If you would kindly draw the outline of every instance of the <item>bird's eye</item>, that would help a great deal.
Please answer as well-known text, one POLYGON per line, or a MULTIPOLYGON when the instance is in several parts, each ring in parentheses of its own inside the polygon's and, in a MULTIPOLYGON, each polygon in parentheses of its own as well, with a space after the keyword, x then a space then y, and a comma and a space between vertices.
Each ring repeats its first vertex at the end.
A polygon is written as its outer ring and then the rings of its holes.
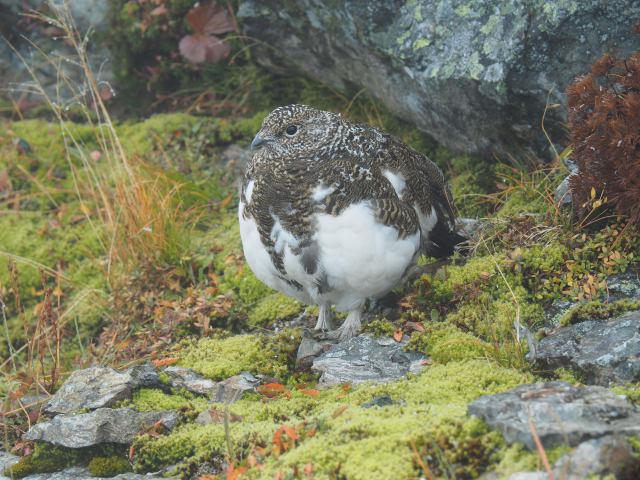
POLYGON ((287 135, 292 136, 296 134, 298 130, 298 127, 295 125, 289 125, 286 129, 285 131, 287 135))

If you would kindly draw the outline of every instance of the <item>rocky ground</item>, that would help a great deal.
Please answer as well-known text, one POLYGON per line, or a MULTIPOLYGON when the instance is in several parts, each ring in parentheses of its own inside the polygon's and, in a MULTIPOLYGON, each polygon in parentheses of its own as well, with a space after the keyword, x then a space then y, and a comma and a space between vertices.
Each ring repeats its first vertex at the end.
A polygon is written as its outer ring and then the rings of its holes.
MULTIPOLYGON (((3 437, 0 453, 0 478, 55 479, 114 478, 255 479, 637 479, 640 473, 640 234, 628 217, 612 215, 606 198, 594 190, 587 202, 572 202, 569 175, 578 174, 563 135, 566 109, 561 93, 574 75, 586 72, 605 46, 626 54, 638 45, 629 32, 638 6, 594 3, 508 1, 501 5, 411 1, 390 13, 383 2, 345 2, 335 10, 320 2, 229 2, 238 15, 216 26, 232 53, 225 62, 196 65, 181 56, 178 45, 197 30, 189 16, 193 3, 181 0, 91 2, 73 0, 69 3, 83 33, 96 23, 86 65, 67 60, 77 53, 61 25, 22 16, 25 1, 0 0, 0 32, 16 44, 16 52, 0 44, 1 85, 13 94, 0 99, 0 385, 3 437), (421 257, 407 282, 368 308, 362 334, 341 344, 312 331, 318 312, 263 286, 244 263, 237 221, 237 182, 251 154, 247 146, 271 107, 293 101, 313 104, 383 128, 436 161, 449 180, 469 243, 446 262, 421 257), (33 95, 27 65, 34 66, 52 103, 33 95), (549 158, 549 131, 556 143, 552 163, 537 163, 529 155, 549 158), (448 151, 423 132, 460 151, 486 153, 482 158, 448 151), (87 66, 96 67, 98 81, 92 88, 83 76, 87 66), (17 33, 26 30, 43 49, 39 54, 17 33), (328 86, 297 75, 300 70, 322 79, 328 86), (538 127, 545 112, 548 132, 538 127)), ((43 15, 55 12, 43 2, 33 1, 43 15)))
MULTIPOLYGON (((50 182, 57 207, 42 209, 51 199, 39 199, 11 215, 0 215, 2 248, 41 263, 52 257, 66 259, 64 273, 77 280, 63 286, 62 305, 80 303, 74 328, 67 324, 62 340, 61 381, 45 392, 17 376, 6 376, 10 407, 25 408, 31 426, 18 416, 10 422, 8 450, 2 456, 4 475, 28 478, 144 478, 149 476, 253 478, 538 478, 635 478, 639 471, 640 281, 634 260, 639 240, 619 223, 575 233, 568 208, 551 215, 553 190, 563 177, 561 167, 534 179, 514 181, 476 228, 471 251, 440 265, 423 258, 413 281, 371 308, 364 333, 340 345, 310 331, 318 313, 267 289, 243 265, 235 218, 233 188, 247 156, 245 146, 229 143, 253 129, 260 116, 232 124, 209 122, 178 114, 118 128, 126 148, 172 170, 186 182, 201 177, 192 188, 208 189, 206 222, 200 221, 178 263, 190 263, 189 269, 163 267, 159 274, 145 269, 128 273, 100 305, 85 301, 81 284, 106 289, 93 260, 87 222, 73 215, 80 208, 75 197, 65 192, 68 167, 55 156, 64 154, 55 136, 35 133, 56 129, 43 121, 14 122, 3 127, 6 169, 26 164, 42 182, 50 182), (69 245, 84 249, 69 257, 69 245), (537 188, 550 192, 541 201, 537 188)), ((41 281, 24 263, 3 260, 2 285, 17 285, 27 306, 41 304, 43 293, 26 288, 41 281)), ((14 332, 12 349, 18 349, 25 315, 8 303, 14 292, 5 290, 9 327, 14 332)), ((13 200, 28 187, 13 177, 4 195, 13 200)), ((506 183, 511 167, 492 166, 506 183)), ((90 136, 79 128, 89 152, 92 148, 90 136)))

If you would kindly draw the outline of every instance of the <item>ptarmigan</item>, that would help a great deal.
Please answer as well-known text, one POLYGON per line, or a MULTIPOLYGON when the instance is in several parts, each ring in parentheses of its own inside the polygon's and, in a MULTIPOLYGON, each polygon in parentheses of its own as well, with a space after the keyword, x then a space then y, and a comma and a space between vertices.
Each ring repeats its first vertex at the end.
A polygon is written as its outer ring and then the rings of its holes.
POLYGON ((251 147, 258 150, 248 165, 243 181, 239 206, 240 231, 246 260, 257 277, 272 288, 308 304, 317 304, 320 311, 316 329, 333 330, 331 307, 350 313, 336 334, 342 341, 358 333, 365 301, 383 296, 399 283, 422 249, 431 256, 441 257, 452 254, 454 245, 462 239, 455 231, 452 199, 440 169, 430 160, 393 137, 371 126, 351 123, 337 114, 301 105, 291 105, 275 109, 267 116, 251 147))

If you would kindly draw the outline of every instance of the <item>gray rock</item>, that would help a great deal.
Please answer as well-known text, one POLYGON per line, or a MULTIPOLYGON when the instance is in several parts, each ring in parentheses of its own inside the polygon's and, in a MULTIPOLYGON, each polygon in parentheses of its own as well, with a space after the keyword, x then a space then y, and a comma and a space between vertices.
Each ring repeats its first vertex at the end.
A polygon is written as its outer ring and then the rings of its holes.
POLYGON ((560 368, 569 368, 578 372, 586 383, 608 386, 613 384, 640 381, 640 311, 633 311, 609 320, 595 320, 585 321, 559 329, 542 339, 538 344, 534 361, 538 367, 549 370, 560 368))
POLYGON ((171 366, 164 369, 164 372, 170 377, 170 385, 175 388, 181 388, 196 394, 203 395, 210 397, 215 396, 219 390, 217 383, 211 380, 205 378, 189 369, 176 366, 171 366))
POLYGON ((612 475, 619 480, 628 480, 637 479, 640 472, 640 461, 636 458, 632 447, 626 438, 618 435, 611 435, 583 442, 573 451, 560 458, 554 466, 555 477, 564 480, 581 480, 593 476, 601 476, 612 475))
POLYGON ((279 72, 302 71, 339 90, 364 89, 385 103, 392 112, 413 123, 443 144, 455 150, 471 152, 514 152, 521 157, 523 148, 542 154, 549 154, 549 144, 539 124, 545 112, 545 128, 554 141, 561 142, 566 118, 565 88, 576 76, 589 71, 592 63, 604 53, 614 51, 622 56, 637 50, 637 38, 630 33, 640 14, 640 4, 635 0, 604 2, 597 0, 546 2, 542 0, 524 0, 457 2, 449 0, 418 0, 410 2, 302 0, 294 3, 274 0, 247 0, 242 3, 238 13, 247 35, 267 45, 257 49, 256 58, 267 67, 279 72), (559 104, 559 108, 547 108, 552 104, 559 104))
MULTIPOLYGON (((20 55, 37 74, 39 83, 54 102, 60 104, 72 104, 79 88, 74 91, 66 87, 65 82, 60 82, 58 73, 74 80, 80 88, 84 77, 80 68, 73 62, 64 61, 65 58, 77 59, 76 53, 55 30, 44 28, 37 28, 27 31, 17 22, 31 9, 38 9, 48 2, 56 8, 63 4, 62 0, 31 0, 27 3, 20 0, 0 0, 0 32, 14 47, 18 54, 0 36, 0 92, 7 90, 16 99, 26 91, 34 91, 29 86, 35 82, 20 55), (39 49, 34 48, 22 35, 30 39, 39 49)), ((106 44, 108 23, 107 16, 109 5, 108 0, 68 0, 69 11, 81 35, 90 31, 100 33, 92 36, 87 48, 88 60, 100 82, 111 82, 113 78, 110 61, 110 54, 106 44)), ((29 95, 30 100, 40 97, 37 95, 29 95)), ((107 83, 100 83, 106 87, 107 83)))
POLYGON ((124 372, 119 372, 109 367, 96 366, 73 372, 63 385, 45 405, 44 411, 49 414, 72 413, 84 409, 93 409, 111 406, 118 401, 130 398, 133 390, 142 387, 151 387, 160 385, 158 374, 152 365, 135 366, 124 372))
POLYGON ((257 386, 261 383, 260 380, 248 372, 243 372, 238 375, 229 378, 216 384, 216 390, 211 397, 214 402, 225 403, 232 403, 241 399, 245 393, 254 392, 257 386))
POLYGON ((572 204, 572 195, 570 189, 570 179, 572 175, 569 175, 563 179, 563 181, 556 188, 554 192, 554 199, 556 203, 560 206, 568 206, 572 204))
POLYGON ((20 457, 4 451, 0 451, 0 480, 4 480, 8 478, 2 475, 5 470, 17 463, 20 459, 20 457))
POLYGON ((377 339, 369 335, 360 335, 342 343, 330 346, 329 350, 313 360, 312 370, 322 373, 319 382, 319 386, 328 386, 343 383, 360 383, 369 381, 379 383, 400 379, 408 373, 418 373, 423 367, 422 363, 426 358, 417 352, 405 352, 403 348, 407 342, 398 343, 391 339, 377 339))
MULTIPOLYGON (((60 472, 50 473, 36 474, 23 477, 23 480, 95 480, 103 478, 101 477, 93 477, 85 467, 71 467, 60 472)), ((158 478, 166 478, 159 475, 153 474, 124 473, 109 478, 112 480, 140 480, 158 478)), ((4 480, 4 478, 0 476, 0 480, 4 480)))
POLYGON ((329 340, 320 340, 315 338, 305 330, 305 332, 297 351, 296 362, 297 368, 309 368, 313 363, 314 359, 330 348, 336 342, 329 340))
POLYGON ((362 408, 383 407, 393 405, 394 403, 393 399, 387 395, 383 395, 375 397, 371 400, 362 404, 362 408))
POLYGON ((479 219, 467 218, 457 218, 456 221, 456 227, 459 234, 468 239, 472 239, 476 238, 479 232, 481 232, 483 227, 485 226, 485 222, 479 219))
POLYGON ((173 429, 178 420, 178 415, 174 412, 140 412, 127 408, 115 409, 101 408, 89 413, 77 414, 59 414, 50 421, 37 424, 22 436, 25 440, 44 441, 52 444, 69 448, 78 448, 87 447, 104 443, 112 443, 127 444, 132 442, 135 436, 160 421, 167 430, 173 429))
POLYGON ((548 480, 548 475, 543 472, 516 472, 518 473, 511 474, 508 478, 508 480, 548 480))
MULTIPOLYGON (((602 478, 606 476, 611 476, 618 480, 636 480, 640 471, 640 461, 634 456, 632 447, 626 438, 616 435, 610 435, 600 438, 586 441, 577 446, 573 451, 561 457, 555 464, 553 468, 554 478, 564 480, 583 480, 587 478, 602 478)), ((507 480, 549 480, 549 476, 546 472, 538 471, 536 472, 518 472, 509 476, 507 480)), ((482 476, 482 480, 500 480, 500 476, 493 471, 482 476)))
POLYGON ((504 393, 480 397, 469 405, 468 413, 484 420, 487 424, 501 432, 508 444, 519 442, 534 450, 535 444, 532 436, 529 422, 532 422, 544 447, 549 448, 563 444, 574 446, 586 440, 612 434, 640 434, 640 411, 622 396, 618 396, 599 386, 575 387, 565 382, 550 382, 526 385, 522 385, 504 393))

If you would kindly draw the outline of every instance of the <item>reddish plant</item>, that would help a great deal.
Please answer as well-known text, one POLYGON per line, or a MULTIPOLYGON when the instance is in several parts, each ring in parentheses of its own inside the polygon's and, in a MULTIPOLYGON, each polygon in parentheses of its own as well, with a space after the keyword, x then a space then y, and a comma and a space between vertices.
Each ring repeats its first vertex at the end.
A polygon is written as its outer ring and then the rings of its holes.
POLYGON ((227 57, 231 50, 231 46, 218 36, 236 30, 229 17, 225 8, 213 2, 206 2, 193 7, 187 14, 187 22, 196 33, 182 37, 179 46, 180 53, 189 61, 195 64, 207 62, 216 63, 227 57))
POLYGON ((590 74, 579 77, 567 89, 569 113, 569 125, 573 147, 573 156, 579 171, 570 178, 570 187, 578 215, 584 218, 601 208, 610 208, 615 214, 628 217, 632 223, 640 224, 640 52, 636 52, 627 58, 619 60, 607 54, 594 63, 590 74))

